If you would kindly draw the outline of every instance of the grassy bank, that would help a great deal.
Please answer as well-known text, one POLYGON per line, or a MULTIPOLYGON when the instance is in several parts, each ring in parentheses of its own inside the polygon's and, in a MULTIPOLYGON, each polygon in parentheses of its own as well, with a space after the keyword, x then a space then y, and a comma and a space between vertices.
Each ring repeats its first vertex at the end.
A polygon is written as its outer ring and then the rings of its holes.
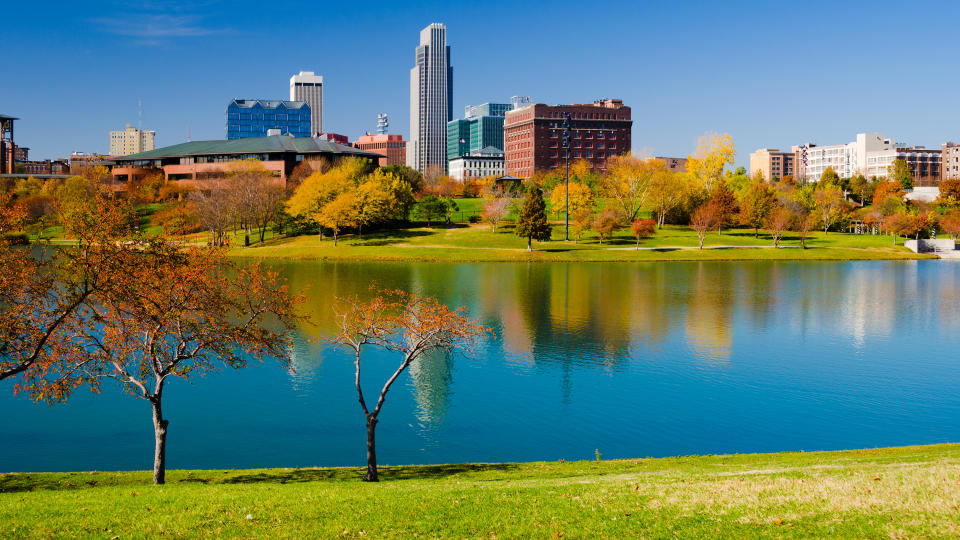
POLYGON ((152 487, 149 472, 0 474, 0 537, 140 537, 144 536, 341 537, 466 537, 470 538, 699 537, 955 537, 960 534, 960 444, 856 451, 738 455, 607 461, 384 467, 380 484, 363 484, 360 469, 285 469, 169 472, 167 486, 152 487))
MULTIPOLYGON (((351 260, 413 261, 654 261, 689 260, 826 260, 915 259, 930 258, 930 255, 918 255, 903 247, 901 239, 895 247, 890 236, 815 232, 806 239, 807 249, 802 249, 797 235, 787 235, 776 249, 768 235, 762 232, 755 238, 753 230, 734 230, 708 234, 702 250, 697 249, 698 239, 688 227, 666 226, 651 238, 642 240, 638 250, 634 238, 623 230, 601 244, 594 234, 585 235, 579 242, 563 241, 563 226, 554 224, 553 241, 535 243, 533 253, 526 251, 526 241, 513 234, 512 224, 502 227, 493 233, 488 223, 431 228, 421 227, 369 233, 360 238, 353 235, 342 235, 336 247, 330 238, 319 239, 316 235, 269 239, 246 248, 235 248, 231 253, 237 257, 351 260)), ((244 243, 240 237, 230 244, 238 247, 244 243)), ((203 241, 198 235, 193 241, 203 241)))

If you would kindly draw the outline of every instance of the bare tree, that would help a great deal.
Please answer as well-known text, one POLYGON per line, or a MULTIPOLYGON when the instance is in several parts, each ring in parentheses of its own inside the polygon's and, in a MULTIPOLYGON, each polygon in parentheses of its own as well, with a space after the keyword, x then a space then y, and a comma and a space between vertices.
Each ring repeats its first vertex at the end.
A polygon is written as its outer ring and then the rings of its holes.
POLYGON ((435 299, 397 290, 379 290, 371 301, 364 303, 354 299, 339 299, 337 314, 339 322, 338 332, 327 342, 349 348, 354 354, 355 384, 360 404, 366 421, 367 433, 367 473, 364 481, 377 482, 378 478, 375 438, 375 428, 388 391, 404 370, 424 355, 436 351, 450 353, 456 350, 468 350, 475 340, 491 331, 467 317, 465 307, 452 310, 435 299), (367 344, 400 354, 400 364, 382 387, 375 405, 371 409, 366 402, 360 381, 362 353, 367 344))
POLYGON ((487 202, 484 207, 484 217, 491 223, 493 233, 496 233, 496 228, 499 223, 509 212, 511 208, 512 200, 502 197, 498 197, 487 202))
POLYGON ((774 243, 774 247, 778 247, 779 242, 782 237, 784 232, 789 229, 795 217, 793 213, 787 208, 779 205, 770 212, 766 219, 766 227, 770 232, 774 243))
POLYGON ((698 248, 702 250, 704 240, 707 233, 717 227, 720 220, 720 214, 717 206, 711 202, 702 205, 695 210, 691 216, 690 221, 690 226, 697 234, 699 244, 698 248))
POLYGON ((237 212, 237 203, 229 180, 225 178, 215 178, 205 181, 201 188, 190 193, 189 198, 195 204, 199 218, 204 228, 211 231, 211 243, 216 246, 225 245, 227 229, 234 223, 237 212))

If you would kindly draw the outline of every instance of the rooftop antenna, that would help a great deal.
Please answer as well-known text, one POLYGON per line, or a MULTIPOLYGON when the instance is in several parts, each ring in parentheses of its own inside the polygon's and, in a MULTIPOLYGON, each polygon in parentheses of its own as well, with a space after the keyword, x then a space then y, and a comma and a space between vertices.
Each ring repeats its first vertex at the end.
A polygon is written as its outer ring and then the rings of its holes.
POLYGON ((138 130, 142 130, 142 96, 138 96, 138 130))
POLYGON ((187 142, 190 142, 191 140, 190 126, 188 126, 187 142))
POLYGON ((530 104, 531 102, 531 96, 521 96, 517 95, 511 97, 511 102, 513 110, 516 110, 530 104))
POLYGON ((388 116, 385 112, 378 115, 377 122, 377 134, 381 135, 386 134, 389 126, 388 116))

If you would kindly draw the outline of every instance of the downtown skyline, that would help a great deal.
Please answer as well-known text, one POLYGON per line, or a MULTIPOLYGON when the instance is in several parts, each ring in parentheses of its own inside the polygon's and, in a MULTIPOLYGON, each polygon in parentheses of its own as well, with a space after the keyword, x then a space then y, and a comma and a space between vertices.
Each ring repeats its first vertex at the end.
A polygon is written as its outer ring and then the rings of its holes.
POLYGON ((530 95, 535 103, 587 103, 600 98, 621 98, 634 109, 633 151, 685 157, 706 130, 731 133, 738 148, 736 164, 747 166, 750 152, 763 147, 786 147, 808 141, 835 145, 857 132, 882 131, 910 144, 932 146, 960 138, 956 113, 946 105, 958 82, 947 61, 948 23, 957 6, 931 2, 895 17, 883 5, 859 3, 829 8, 830 19, 844 22, 842 30, 826 34, 810 22, 830 4, 808 3, 802 11, 747 2, 732 7, 696 6, 648 7, 616 2, 588 22, 572 16, 578 4, 566 2, 521 6, 498 2, 450 7, 435 2, 408 6, 374 3, 363 7, 297 7, 297 20, 256 16, 243 4, 206 3, 200 10, 176 2, 159 2, 132 9, 115 2, 84 8, 67 4, 57 6, 53 17, 41 18, 38 6, 12 5, 12 19, 24 22, 7 32, 14 53, 2 57, 0 67, 17 72, 18 81, 51 81, 50 71, 67 84, 6 85, 0 93, 0 113, 18 117, 17 139, 37 159, 65 157, 72 151, 107 152, 108 131, 137 124, 137 99, 143 97, 143 129, 156 130, 158 148, 187 140, 223 139, 223 110, 232 98, 286 99, 290 76, 304 69, 325 77, 325 130, 352 137, 375 131, 377 113, 390 114, 391 132, 409 137, 409 74, 420 29, 435 21, 446 25, 456 71, 453 111, 469 104, 508 100, 511 95, 530 95), (918 73, 928 73, 938 84, 916 85, 918 73), (913 24, 932 9, 943 16, 922 18, 923 27, 913 24), (876 35, 897 36, 878 48, 876 35))

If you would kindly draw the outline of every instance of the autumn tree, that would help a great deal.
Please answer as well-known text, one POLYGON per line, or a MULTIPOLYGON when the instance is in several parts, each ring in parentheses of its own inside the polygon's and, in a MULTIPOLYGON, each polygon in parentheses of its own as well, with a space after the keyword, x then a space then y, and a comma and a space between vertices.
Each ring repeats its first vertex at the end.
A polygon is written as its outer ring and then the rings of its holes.
POLYGON ((942 206, 950 208, 960 207, 960 179, 944 179, 939 184, 939 194, 938 203, 942 206))
POLYGON ((682 173, 678 174, 665 169, 656 172, 651 178, 649 186, 650 193, 649 197, 657 220, 658 229, 662 227, 667 215, 682 204, 692 186, 688 176, 682 173))
POLYGON ((789 229, 795 218, 794 214, 787 208, 781 206, 777 206, 770 211, 765 221, 766 228, 771 234, 774 244, 774 248, 778 247, 780 241, 785 231, 789 229))
POLYGON ((803 211, 795 215, 795 219, 793 221, 794 230, 798 233, 800 241, 801 248, 806 249, 805 243, 810 231, 817 225, 817 219, 815 215, 808 211, 803 211))
POLYGON ((291 296, 276 274, 257 265, 241 266, 232 264, 220 248, 183 248, 156 237, 125 258, 122 278, 113 280, 97 297, 97 301, 84 304, 83 353, 85 359, 80 379, 98 393, 103 379, 115 379, 126 391, 150 404, 155 435, 153 483, 165 483, 167 437, 169 422, 163 413, 163 394, 167 383, 174 378, 188 379, 224 367, 243 368, 252 360, 276 359, 283 365, 288 364, 294 323, 298 318, 294 310, 301 298, 291 296))
POLYGON ((547 220, 544 201, 541 189, 535 185, 530 185, 519 209, 515 232, 517 236, 527 239, 527 250, 532 252, 532 240, 547 241, 551 238, 551 227, 547 220))
POLYGON ((358 237, 362 238, 362 226, 387 221, 394 211, 391 195, 380 181, 372 179, 361 183, 355 191, 356 211, 356 220, 358 237))
POLYGON ((856 195, 862 207, 865 203, 867 193, 870 188, 870 184, 863 174, 857 173, 849 180, 849 188, 852 193, 856 195))
POLYGON ((716 183, 722 179, 725 166, 733 164, 736 154, 733 140, 730 135, 709 132, 699 138, 697 148, 693 154, 688 156, 687 169, 702 189, 711 191, 716 183))
POLYGON ((636 219, 631 225, 632 232, 637 240, 636 249, 639 250, 640 243, 641 239, 648 238, 652 236, 655 232, 656 226, 656 222, 651 219, 636 219))
POLYGON ((814 192, 813 199, 817 215, 826 235, 829 228, 842 214, 846 206, 846 202, 840 189, 834 185, 830 184, 826 184, 814 192))
POLYGON ((709 201, 713 206, 716 216, 716 224, 718 235, 721 234, 722 228, 732 226, 736 221, 736 217, 739 211, 738 202, 734 193, 727 185, 726 181, 716 182, 716 185, 710 193, 710 197, 709 201))
MULTIPOLYGON (((98 195, 85 213, 74 211, 60 215, 65 234, 72 242, 59 248, 55 254, 44 250, 38 253, 12 245, 6 235, 0 234, 0 319, 0 380, 18 379, 13 392, 25 391, 38 395, 39 381, 48 381, 43 387, 43 395, 53 401, 60 399, 64 393, 75 385, 76 370, 82 365, 81 350, 82 344, 75 338, 82 323, 81 307, 90 297, 108 285, 110 280, 125 275, 120 264, 124 252, 136 249, 128 241, 133 237, 125 207, 98 195)), ((0 208, 0 233, 19 227, 24 209, 13 207, 0 208)))
POLYGON ((620 227, 622 222, 620 217, 616 211, 612 208, 608 208, 598 212, 590 226, 597 234, 599 238, 599 244, 603 243, 604 238, 610 239, 613 233, 620 227))
POLYGON ((830 185, 835 186, 839 186, 841 180, 839 176, 836 172, 832 167, 826 167, 822 173, 819 181, 819 185, 822 186, 830 185))
POLYGON ((593 208, 586 208, 572 215, 573 220, 572 225, 575 243, 578 242, 582 235, 590 229, 594 218, 595 212, 593 208))
POLYGON ((755 229, 755 238, 758 238, 759 228, 764 226, 766 219, 777 203, 774 190, 766 183, 758 179, 754 179, 750 186, 746 191, 740 202, 740 219, 743 224, 755 229))
POLYGON ((339 234, 344 228, 353 227, 357 227, 359 223, 359 216, 356 196, 351 192, 345 192, 340 194, 333 200, 323 206, 317 214, 316 219, 319 224, 323 227, 329 228, 333 234, 334 246, 336 246, 339 234))
MULTIPOLYGON (((585 208, 593 208, 594 204, 593 191, 585 184, 577 182, 571 182, 569 185, 569 211, 571 216, 576 213, 585 208)), ((553 210, 558 216, 562 216, 567 207, 567 186, 561 183, 555 186, 552 191, 550 197, 551 206, 553 210)))
POLYGON ((271 172, 257 159, 232 162, 227 168, 225 186, 233 200, 234 220, 238 220, 248 233, 251 226, 257 230, 260 242, 264 241, 266 229, 275 220, 286 194, 282 181, 278 178, 273 177, 271 172))
POLYGON ((950 235, 951 238, 955 240, 960 236, 960 210, 954 208, 949 211, 941 218, 940 223, 943 230, 950 235))
POLYGON ((702 250, 705 237, 708 231, 712 230, 716 227, 718 227, 717 223, 720 219, 717 206, 711 201, 701 205, 692 214, 690 220, 690 227, 694 230, 697 235, 699 245, 698 248, 702 250))
POLYGON ((492 232, 496 234, 496 229, 501 220, 508 215, 510 210, 512 201, 506 198, 501 197, 488 200, 485 204, 483 214, 486 220, 490 222, 492 227, 492 232))
POLYGON ((601 194, 613 200, 623 216, 630 221, 635 220, 646 202, 649 195, 651 183, 655 174, 668 170, 666 163, 656 159, 643 159, 631 154, 615 155, 609 159, 607 165, 607 174, 598 178, 598 186, 601 194))
MULTIPOLYGON (((322 211, 323 207, 336 199, 342 194, 355 191, 360 180, 367 174, 369 165, 366 161, 359 159, 341 160, 337 165, 326 170, 318 170, 307 177, 296 189, 286 203, 286 209, 292 215, 316 224, 320 227, 321 239, 323 224, 332 212, 327 212, 325 218, 322 211)), ((342 215, 343 205, 339 203, 338 213, 342 215)))
POLYGON ((222 246, 226 244, 226 232, 234 222, 237 211, 237 203, 228 178, 215 178, 204 181, 202 188, 190 193, 189 200, 193 203, 202 225, 211 232, 211 243, 215 246, 222 246))
POLYGON ((367 471, 364 481, 378 482, 375 431, 386 396, 393 384, 410 365, 427 355, 437 352, 448 354, 458 351, 469 351, 475 341, 491 331, 467 316, 464 307, 453 310, 433 298, 397 290, 379 290, 370 302, 362 302, 356 299, 339 299, 337 309, 337 333, 329 339, 328 343, 345 347, 353 353, 355 373, 354 382, 366 424, 367 471), (399 364, 380 390, 376 403, 368 407, 361 383, 361 368, 366 357, 364 353, 368 347, 377 347, 399 355, 399 364))
POLYGON ((888 168, 888 177, 890 181, 899 183, 902 189, 905 190, 912 189, 914 185, 913 182, 913 174, 910 166, 903 158, 895 159, 888 168))

